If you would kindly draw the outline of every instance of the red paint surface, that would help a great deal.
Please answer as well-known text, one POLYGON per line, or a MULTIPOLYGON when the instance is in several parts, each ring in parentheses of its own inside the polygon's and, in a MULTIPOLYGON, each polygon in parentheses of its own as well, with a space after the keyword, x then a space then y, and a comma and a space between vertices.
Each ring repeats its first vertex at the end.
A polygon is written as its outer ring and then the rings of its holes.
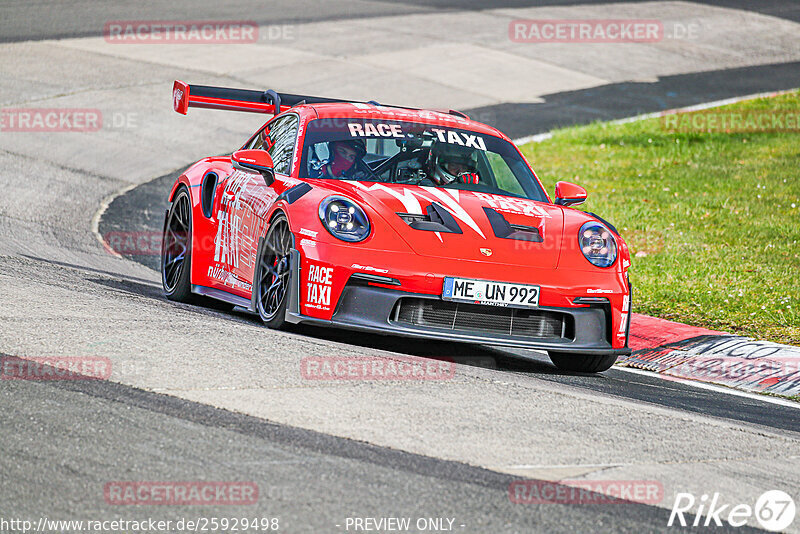
POLYGON ((703 335, 728 335, 724 332, 715 331, 634 313, 631 318, 629 345, 634 351, 658 347, 664 345, 703 335))

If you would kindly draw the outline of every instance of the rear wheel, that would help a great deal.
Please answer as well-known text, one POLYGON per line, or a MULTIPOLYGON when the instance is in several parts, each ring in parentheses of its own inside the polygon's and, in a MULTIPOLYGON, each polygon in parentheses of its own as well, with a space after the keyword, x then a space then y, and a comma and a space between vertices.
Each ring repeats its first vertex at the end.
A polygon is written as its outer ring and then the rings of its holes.
POLYGON ((264 323, 270 328, 277 329, 284 329, 289 325, 285 320, 285 316, 291 279, 290 254, 294 244, 294 239, 287 220, 284 215, 278 215, 272 222, 262 245, 254 274, 253 289, 256 310, 264 323))
POLYGON ((608 370, 616 362, 617 355, 598 355, 580 354, 558 353, 549 353, 550 359, 557 368, 564 371, 588 373, 596 373, 608 370))
POLYGON ((194 301, 190 283, 192 230, 191 211, 191 204, 188 190, 182 185, 178 190, 166 217, 162 246, 161 262, 162 282, 165 295, 170 300, 182 302, 194 301))

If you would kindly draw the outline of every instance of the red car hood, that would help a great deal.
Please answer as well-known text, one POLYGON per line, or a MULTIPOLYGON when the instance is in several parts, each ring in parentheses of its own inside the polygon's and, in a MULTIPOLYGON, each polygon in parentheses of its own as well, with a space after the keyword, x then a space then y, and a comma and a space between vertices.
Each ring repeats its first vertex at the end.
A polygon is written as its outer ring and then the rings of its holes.
POLYGON ((397 184, 331 180, 325 180, 325 187, 339 191, 377 212, 416 253, 422 256, 477 260, 554 269, 558 262, 564 221, 562 208, 550 204, 526 199, 461 190, 397 184), (428 206, 434 201, 452 215, 462 230, 461 234, 412 229, 397 213, 425 214, 428 206), (510 224, 537 228, 543 242, 535 242, 497 237, 484 208, 490 208, 504 217, 510 224))

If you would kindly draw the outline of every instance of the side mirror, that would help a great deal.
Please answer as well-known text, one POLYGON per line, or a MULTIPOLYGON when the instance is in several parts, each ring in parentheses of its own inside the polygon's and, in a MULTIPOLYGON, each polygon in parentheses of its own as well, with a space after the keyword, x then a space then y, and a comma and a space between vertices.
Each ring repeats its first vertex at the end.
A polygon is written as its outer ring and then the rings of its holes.
POLYGON ((231 157, 232 163, 234 167, 247 172, 261 173, 267 185, 271 185, 274 180, 273 162, 271 157, 268 152, 258 149, 245 149, 233 153, 231 157))
POLYGON ((575 184, 568 182, 560 181, 556 183, 555 190, 555 205, 570 206, 577 205, 583 203, 587 197, 587 193, 584 188, 575 184))

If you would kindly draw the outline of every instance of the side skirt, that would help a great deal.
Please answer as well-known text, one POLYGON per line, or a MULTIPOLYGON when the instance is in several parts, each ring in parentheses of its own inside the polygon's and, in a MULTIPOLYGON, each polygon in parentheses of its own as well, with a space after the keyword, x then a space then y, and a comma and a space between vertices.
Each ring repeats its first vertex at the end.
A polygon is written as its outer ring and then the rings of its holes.
POLYGON ((193 285, 191 287, 192 294, 193 293, 216 299, 231 304, 235 306, 244 308, 248 310, 250 309, 250 300, 244 298, 219 289, 206 287, 207 286, 193 285))

